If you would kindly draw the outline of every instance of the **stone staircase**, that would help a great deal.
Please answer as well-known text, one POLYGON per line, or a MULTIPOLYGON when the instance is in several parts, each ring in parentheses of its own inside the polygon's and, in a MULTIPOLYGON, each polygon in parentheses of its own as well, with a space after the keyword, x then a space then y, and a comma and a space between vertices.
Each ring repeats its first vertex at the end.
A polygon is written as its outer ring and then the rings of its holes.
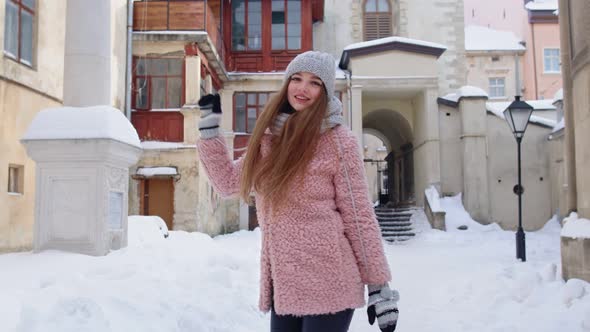
POLYGON ((412 215, 416 208, 414 207, 392 208, 383 206, 375 207, 375 211, 380 228, 382 236, 386 241, 390 242, 405 241, 415 236, 416 234, 414 226, 410 220, 412 215))

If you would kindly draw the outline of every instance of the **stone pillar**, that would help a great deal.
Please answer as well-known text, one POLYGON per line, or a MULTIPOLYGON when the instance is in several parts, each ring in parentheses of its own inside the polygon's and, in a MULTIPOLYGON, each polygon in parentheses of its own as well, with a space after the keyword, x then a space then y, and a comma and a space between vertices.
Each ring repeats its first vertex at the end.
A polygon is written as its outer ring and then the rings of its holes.
POLYGON ((107 106, 98 106, 86 108, 58 108, 41 111, 33 120, 21 142, 25 145, 28 154, 36 163, 36 186, 34 240, 33 246, 35 251, 50 249, 70 251, 91 255, 105 255, 111 250, 127 246, 127 234, 129 167, 137 162, 141 153, 141 146, 136 131, 120 110, 107 106), (76 126, 68 125, 75 122, 76 126))
POLYGON ((201 61, 200 57, 195 55, 185 56, 185 104, 192 105, 196 105, 201 96, 201 90, 200 86, 201 82, 201 61))
POLYGON ((111 64, 113 60, 111 42, 111 1, 106 1, 67 0, 66 27, 64 81, 64 104, 70 106, 112 105, 111 94, 111 64))
POLYGON ((361 155, 363 155, 363 149, 362 134, 363 126, 362 119, 363 115, 362 100, 362 85, 354 85, 351 87, 352 109, 348 116, 348 123, 352 131, 358 139, 360 150, 361 155))
MULTIPOLYGON (((220 91, 221 105, 223 112, 221 121, 220 126, 223 132, 233 132, 233 98, 234 90, 224 89, 220 91)), ((233 135, 232 138, 232 147, 233 145, 233 135)))
POLYGON ((466 209, 474 219, 482 223, 488 223, 490 214, 489 207, 488 173, 486 123, 486 110, 485 103, 488 96, 484 96, 461 98, 459 102, 459 110, 461 118, 461 136, 463 161, 463 203, 466 209))
POLYGON ((581 279, 590 282, 590 238, 574 238, 562 235, 561 238, 560 252, 561 250, 562 273, 563 279, 567 281, 572 278, 581 279))
POLYGON ((192 145, 196 144, 198 136, 198 125, 200 117, 200 112, 196 104, 185 104, 180 111, 182 113, 184 120, 183 119, 184 131, 184 139, 183 143, 188 145, 192 145))
POLYGON ((575 54, 571 54, 572 27, 570 13, 570 1, 566 0, 559 0, 560 49, 561 57, 561 66, 563 81, 563 112, 567 128, 564 131, 564 155, 567 190, 565 199, 567 211, 562 211, 566 216, 569 212, 578 210, 578 198, 577 179, 576 158, 576 129, 574 112, 573 77, 572 59, 575 54))
MULTIPOLYGON (((414 111, 415 117, 414 128, 413 155, 414 197, 417 205, 423 206, 424 202, 424 190, 432 184, 438 185, 441 179, 440 164, 440 135, 438 119, 438 106, 436 101, 438 96, 438 91, 434 88, 427 88, 415 100, 416 107, 414 111)), ((409 192, 411 188, 405 188, 404 193, 409 192)))

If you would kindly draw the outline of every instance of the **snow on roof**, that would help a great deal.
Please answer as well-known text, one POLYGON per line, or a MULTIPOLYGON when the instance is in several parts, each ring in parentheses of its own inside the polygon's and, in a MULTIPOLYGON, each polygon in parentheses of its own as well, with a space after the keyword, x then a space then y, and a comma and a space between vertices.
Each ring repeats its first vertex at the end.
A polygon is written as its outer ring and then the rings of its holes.
POLYGON ((543 11, 550 10, 554 11, 558 10, 558 4, 557 0, 533 0, 535 1, 528 2, 525 6, 526 9, 533 11, 543 11))
POLYGON ((96 139, 103 138, 116 140, 139 148, 141 147, 139 138, 135 129, 122 112, 110 106, 93 106, 91 107, 63 107, 51 108, 40 111, 35 117, 23 137, 23 140, 66 139, 96 139))
POLYGON ((558 101, 562 101, 563 99, 563 90, 561 87, 555 94, 553 98, 553 103, 554 103, 558 101))
POLYGON ((461 98, 468 97, 483 97, 487 98, 488 94, 480 88, 472 86, 463 86, 454 93, 450 93, 440 98, 447 100, 457 103, 461 98))
POLYGON ((585 238, 590 239, 590 220, 581 218, 579 218, 576 212, 572 212, 568 217, 564 219, 564 225, 561 232, 561 237, 581 238, 585 238))
MULTIPOLYGON (((545 111, 549 110, 551 111, 556 110, 556 107, 552 104, 552 100, 546 99, 542 100, 526 100, 526 102, 533 107, 535 111, 545 111)), ((495 111, 492 109, 497 109, 501 114, 513 101, 508 101, 506 102, 488 102, 486 105, 490 111, 495 111)))
MULTIPOLYGON (((505 118, 503 113, 506 109, 512 102, 486 102, 486 109, 490 112, 503 119, 505 118)), ((534 108, 534 111, 540 111, 555 110, 555 107, 551 104, 551 100, 527 100, 526 102, 534 108)), ((542 125, 550 128, 554 128, 557 124, 556 121, 532 114, 530 118, 529 122, 542 125)))
MULTIPOLYGON (((258 75, 262 76, 266 76, 270 79, 283 79, 285 71, 260 72, 243 72, 235 71, 233 72, 228 72, 228 77, 233 78, 238 78, 238 79, 242 76, 251 76, 253 77, 258 75)), ((346 79, 345 72, 339 68, 339 59, 335 59, 336 79, 346 79)))
POLYGON ((144 141, 140 143, 142 144, 141 145, 144 150, 151 150, 172 149, 192 148, 196 148, 196 145, 191 145, 180 143, 173 142, 151 141, 144 141))
POLYGON ((521 41, 512 31, 506 31, 496 30, 481 26, 471 25, 465 27, 465 51, 524 51, 525 47, 520 43, 521 41))
POLYGON ((280 71, 260 72, 249 72, 235 71, 231 71, 233 72, 228 72, 228 76, 230 77, 235 76, 252 76, 256 75, 265 76, 276 76, 281 79, 285 72, 284 71, 280 71))
POLYGON ((553 128, 552 133, 554 133, 560 130, 565 128, 565 124, 564 119, 563 117, 553 128))
POLYGON ((335 63, 336 67, 336 79, 344 79, 346 78, 346 74, 344 70, 339 67, 339 59, 337 59, 335 63))
POLYGON ((430 47, 434 48, 447 49, 447 47, 441 44, 425 41, 395 36, 387 37, 368 41, 351 44, 345 47, 344 51, 363 48, 378 45, 386 44, 395 42, 418 45, 423 46, 430 47))
POLYGON ((160 176, 164 175, 165 176, 171 176, 178 175, 177 169, 174 167, 139 167, 137 170, 136 174, 141 175, 147 177, 160 176))
POLYGON ((198 35, 205 36, 209 34, 205 31, 204 31, 182 30, 150 30, 146 31, 133 31, 133 34, 138 35, 198 35))

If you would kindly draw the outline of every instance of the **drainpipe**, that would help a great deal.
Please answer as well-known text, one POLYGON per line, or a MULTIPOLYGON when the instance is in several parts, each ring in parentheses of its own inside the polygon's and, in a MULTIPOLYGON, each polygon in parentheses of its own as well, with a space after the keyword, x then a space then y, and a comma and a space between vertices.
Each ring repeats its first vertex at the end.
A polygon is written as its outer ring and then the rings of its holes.
POLYGON ((133 0, 127 0, 127 31, 126 54, 126 65, 125 106, 125 115, 130 121, 131 117, 131 102, 132 80, 132 47, 133 25, 133 0))
POLYGON ((534 87, 535 91, 534 98, 538 100, 538 92, 537 71, 536 50, 535 36, 535 32, 534 23, 531 23, 532 37, 532 41, 533 63, 534 83, 534 87))
POLYGON ((516 96, 520 96, 522 92, 521 93, 520 84, 520 61, 518 61, 518 51, 514 56, 514 80, 515 88, 514 95, 516 96))
POLYGON ((348 114, 349 124, 349 128, 352 129, 352 101, 351 76, 351 72, 348 70, 343 70, 345 74, 346 79, 347 91, 348 114))

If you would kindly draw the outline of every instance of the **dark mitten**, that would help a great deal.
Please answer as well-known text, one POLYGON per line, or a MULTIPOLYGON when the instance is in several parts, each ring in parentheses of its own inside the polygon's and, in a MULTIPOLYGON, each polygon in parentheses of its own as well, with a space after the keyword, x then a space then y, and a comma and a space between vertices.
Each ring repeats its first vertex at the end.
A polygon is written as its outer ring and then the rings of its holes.
POLYGON ((396 290, 391 290, 388 285, 368 285, 369 295, 368 307, 367 311, 369 322, 372 326, 376 318, 377 319, 379 327, 382 332, 393 332, 396 328, 398 317, 398 310, 397 303, 399 300, 399 294, 396 290))
POLYGON ((213 113, 221 113, 220 98, 219 94, 208 94, 204 96, 199 99, 198 104, 201 110, 207 109, 211 109, 213 113))
POLYGON ((270 129, 273 134, 279 136, 285 124, 288 119, 295 111, 289 104, 290 103, 287 103, 281 107, 279 112, 271 126, 270 129))
POLYGON ((200 98, 198 103, 201 113, 199 124, 199 129, 201 136, 201 138, 205 139, 212 138, 218 136, 219 132, 219 125, 221 118, 222 111, 220 105, 220 97, 218 94, 212 95, 211 93, 200 98))

